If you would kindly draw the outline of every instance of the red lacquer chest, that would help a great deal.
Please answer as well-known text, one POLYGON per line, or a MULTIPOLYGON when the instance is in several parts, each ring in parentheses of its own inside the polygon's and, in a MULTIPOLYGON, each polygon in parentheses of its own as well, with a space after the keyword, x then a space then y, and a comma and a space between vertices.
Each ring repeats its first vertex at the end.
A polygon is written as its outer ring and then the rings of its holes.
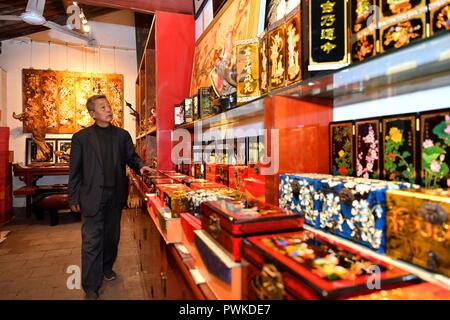
POLYGON ((236 261, 240 261, 241 257, 241 244, 244 237, 251 235, 267 233, 285 230, 300 230, 303 226, 303 215, 287 210, 276 207, 269 204, 254 200, 220 200, 216 201, 203 202, 200 207, 201 214, 202 228, 214 237, 219 244, 232 254, 232 258, 236 261))

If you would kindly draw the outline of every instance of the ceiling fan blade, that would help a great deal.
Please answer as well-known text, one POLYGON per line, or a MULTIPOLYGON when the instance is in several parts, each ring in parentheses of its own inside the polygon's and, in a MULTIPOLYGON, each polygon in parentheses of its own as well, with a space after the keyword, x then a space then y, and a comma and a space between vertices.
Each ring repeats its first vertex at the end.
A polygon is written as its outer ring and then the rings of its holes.
POLYGON ((26 8, 26 12, 34 12, 42 16, 44 11, 45 4, 45 0, 28 0, 28 2, 26 8))
POLYGON ((49 28, 65 33, 65 34, 73 36, 86 41, 91 41, 95 39, 92 36, 78 33, 79 32, 72 31, 67 28, 64 26, 58 24, 51 21, 46 21, 43 25, 49 28))
POLYGON ((0 20, 6 20, 19 21, 23 19, 19 16, 7 15, 0 15, 0 20))

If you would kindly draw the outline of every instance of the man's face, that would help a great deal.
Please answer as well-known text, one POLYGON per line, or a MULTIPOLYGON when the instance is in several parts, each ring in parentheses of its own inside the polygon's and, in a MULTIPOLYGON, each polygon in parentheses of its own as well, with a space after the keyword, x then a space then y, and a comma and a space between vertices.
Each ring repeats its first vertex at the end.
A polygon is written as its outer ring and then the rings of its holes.
POLYGON ((95 104, 94 111, 89 112, 92 117, 97 121, 102 121, 100 122, 108 123, 112 121, 113 117, 113 115, 111 107, 107 99, 103 98, 102 98, 95 100, 95 104))

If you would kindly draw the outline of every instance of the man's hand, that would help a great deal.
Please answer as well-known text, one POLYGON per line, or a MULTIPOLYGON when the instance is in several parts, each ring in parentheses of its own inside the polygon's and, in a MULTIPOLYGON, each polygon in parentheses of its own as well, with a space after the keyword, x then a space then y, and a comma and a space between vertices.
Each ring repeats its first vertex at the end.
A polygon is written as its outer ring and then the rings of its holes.
POLYGON ((147 166, 143 166, 140 170, 140 174, 143 175, 145 171, 149 171, 149 173, 152 169, 151 168, 147 166))
POLYGON ((70 205, 70 208, 72 212, 81 212, 80 205, 78 204, 74 205, 70 205))

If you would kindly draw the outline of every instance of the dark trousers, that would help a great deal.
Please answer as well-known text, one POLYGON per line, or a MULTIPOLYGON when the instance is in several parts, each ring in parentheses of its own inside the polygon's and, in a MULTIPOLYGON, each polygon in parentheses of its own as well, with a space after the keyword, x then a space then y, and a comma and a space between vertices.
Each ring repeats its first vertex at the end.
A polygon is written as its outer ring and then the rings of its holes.
POLYGON ((101 285, 104 271, 111 271, 116 258, 120 236, 120 230, 121 210, 118 206, 116 201, 117 197, 114 188, 105 188, 103 192, 100 206, 96 215, 87 217, 83 215, 82 218, 82 286, 85 291, 98 290, 101 285))

